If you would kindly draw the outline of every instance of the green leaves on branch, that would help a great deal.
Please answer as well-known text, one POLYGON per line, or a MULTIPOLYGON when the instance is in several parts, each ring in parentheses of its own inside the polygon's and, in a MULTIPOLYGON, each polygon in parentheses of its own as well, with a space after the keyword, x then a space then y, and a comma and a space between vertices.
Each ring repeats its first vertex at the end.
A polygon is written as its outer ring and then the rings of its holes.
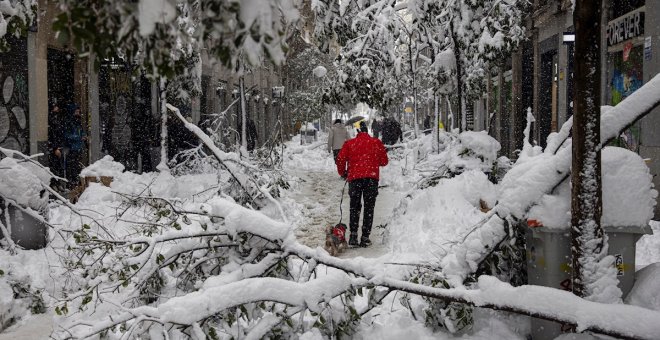
POLYGON ((162 0, 162 13, 156 16, 150 14, 145 1, 124 0, 112 1, 80 0, 59 0, 62 13, 57 16, 52 27, 62 42, 71 46, 81 53, 93 52, 95 56, 95 66, 99 66, 102 61, 117 57, 143 68, 150 77, 163 76, 170 79, 184 72, 189 58, 205 49, 210 57, 229 67, 235 67, 242 56, 251 64, 258 64, 264 57, 277 64, 282 64, 287 48, 285 39, 290 26, 298 19, 298 13, 292 0, 258 0, 250 6, 243 6, 245 2, 235 1, 197 0, 162 0))

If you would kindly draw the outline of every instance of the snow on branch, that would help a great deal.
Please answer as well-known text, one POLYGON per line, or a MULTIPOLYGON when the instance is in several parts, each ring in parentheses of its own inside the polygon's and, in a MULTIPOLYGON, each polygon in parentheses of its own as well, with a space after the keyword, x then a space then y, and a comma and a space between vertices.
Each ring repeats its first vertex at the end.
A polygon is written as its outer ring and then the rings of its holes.
POLYGON ((380 280, 372 280, 373 283, 389 287, 393 289, 430 297, 469 304, 474 306, 516 313, 576 326, 578 332, 588 331, 622 338, 645 339, 655 339, 660 331, 660 312, 650 310, 635 306, 626 305, 597 303, 580 298, 570 292, 552 288, 532 285, 518 287, 514 287, 491 276, 481 276, 478 281, 478 289, 471 290, 459 289, 445 289, 423 286, 417 284, 384 278, 380 280))
POLYGON ((33 22, 35 14, 36 0, 22 0, 18 1, 2 0, 0 3, 0 38, 3 42, 7 33, 12 33, 18 30, 22 27, 27 27, 33 22))
POLYGON ((184 125, 189 130, 199 138, 205 146, 209 148, 216 159, 229 173, 242 189, 249 197, 251 202, 255 203, 255 195, 249 189, 246 181, 240 179, 241 172, 233 166, 229 164, 229 162, 237 164, 245 170, 245 174, 252 183, 252 187, 258 191, 258 193, 275 205, 279 210, 282 220, 286 222, 287 219, 281 206, 269 191, 269 185, 260 185, 255 177, 254 173, 258 173, 262 171, 257 167, 241 159, 237 153, 225 153, 216 146, 211 138, 206 134, 196 125, 189 122, 181 115, 179 109, 170 104, 166 104, 167 109, 171 110, 184 125))

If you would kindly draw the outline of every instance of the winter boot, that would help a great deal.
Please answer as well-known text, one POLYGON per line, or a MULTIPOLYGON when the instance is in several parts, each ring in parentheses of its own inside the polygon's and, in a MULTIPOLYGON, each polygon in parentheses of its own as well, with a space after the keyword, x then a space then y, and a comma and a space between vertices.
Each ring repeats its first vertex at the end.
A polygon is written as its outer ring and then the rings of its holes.
POLYGON ((360 243, 360 247, 367 247, 371 245, 372 244, 368 236, 362 236, 361 239, 360 243))
POLYGON ((351 233, 348 244, 352 247, 357 247, 358 245, 357 237, 356 233, 351 233))

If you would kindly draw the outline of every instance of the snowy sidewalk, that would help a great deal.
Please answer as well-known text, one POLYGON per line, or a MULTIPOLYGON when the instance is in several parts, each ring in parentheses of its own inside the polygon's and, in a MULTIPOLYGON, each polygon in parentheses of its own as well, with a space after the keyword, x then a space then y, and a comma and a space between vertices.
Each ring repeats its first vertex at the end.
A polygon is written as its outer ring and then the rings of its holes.
MULTIPOLYGON (((285 194, 288 198, 294 200, 302 211, 291 211, 287 212, 295 228, 296 235, 301 243, 311 247, 323 247, 325 240, 325 226, 337 224, 340 220, 339 206, 345 182, 338 176, 332 155, 327 152, 325 143, 309 146, 298 146, 295 137, 284 156, 285 163, 284 167, 287 172, 300 180, 285 194)), ((386 223, 392 211, 398 204, 402 194, 389 188, 380 188, 374 212, 374 221, 371 234, 372 246, 365 248, 355 248, 344 251, 339 257, 346 258, 361 257, 376 257, 389 253, 389 244, 383 244, 382 232, 377 226, 386 223)), ((342 208, 342 223, 349 224, 349 206, 348 185, 345 186, 342 208)), ((381 170, 381 185, 386 174, 381 170)))
MULTIPOLYGON (((303 207, 300 224, 296 226, 296 235, 301 243, 311 247, 323 247, 325 240, 325 226, 339 223, 339 204, 341 200, 342 190, 345 182, 335 173, 334 169, 330 169, 326 172, 318 171, 296 171, 291 174, 299 178, 301 182, 297 190, 291 192, 291 197, 303 207)), ((343 258, 361 257, 378 257, 388 252, 388 246, 384 244, 378 226, 385 223, 391 212, 399 200, 399 194, 386 188, 380 188, 374 212, 374 221, 371 239, 374 244, 367 248, 358 248, 348 249, 339 256, 343 258)), ((342 223, 349 224, 349 208, 348 185, 344 191, 342 223)))

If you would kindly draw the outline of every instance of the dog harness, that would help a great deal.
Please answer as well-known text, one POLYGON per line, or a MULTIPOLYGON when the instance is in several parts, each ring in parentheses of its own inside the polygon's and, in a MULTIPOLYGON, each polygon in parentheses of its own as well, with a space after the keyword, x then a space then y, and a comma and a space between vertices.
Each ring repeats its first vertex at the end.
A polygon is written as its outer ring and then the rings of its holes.
POLYGON ((343 228, 335 226, 333 229, 332 234, 341 242, 345 241, 345 228, 343 228))

